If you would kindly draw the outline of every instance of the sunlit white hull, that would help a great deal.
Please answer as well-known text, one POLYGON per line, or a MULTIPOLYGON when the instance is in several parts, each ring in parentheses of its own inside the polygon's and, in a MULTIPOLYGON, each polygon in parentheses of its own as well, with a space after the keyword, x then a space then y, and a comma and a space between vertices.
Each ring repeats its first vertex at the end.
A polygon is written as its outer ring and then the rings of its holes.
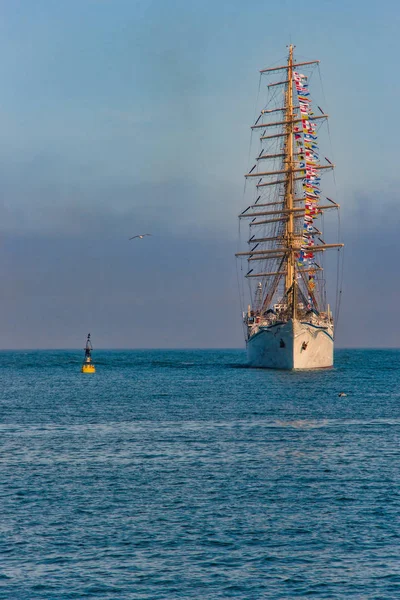
POLYGON ((296 320, 290 320, 284 323, 278 323, 268 326, 262 326, 249 338, 247 346, 248 360, 250 366, 254 367, 280 369, 312 369, 333 367, 333 331, 332 326, 316 325, 308 322, 296 320))

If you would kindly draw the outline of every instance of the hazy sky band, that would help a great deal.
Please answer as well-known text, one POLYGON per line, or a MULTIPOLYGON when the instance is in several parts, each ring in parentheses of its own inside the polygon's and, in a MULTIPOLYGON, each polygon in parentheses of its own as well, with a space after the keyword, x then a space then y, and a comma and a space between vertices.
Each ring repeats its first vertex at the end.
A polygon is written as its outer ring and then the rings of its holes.
POLYGON ((396 43, 400 9, 395 1, 379 3, 311 1, 304 12, 298 2, 252 2, 251 9, 242 2, 140 2, 116 0, 86 0, 59 2, 25 0, 0 4, 0 78, 0 162, 2 243, 0 257, 2 281, 1 347, 72 347, 81 345, 91 329, 94 343, 104 347, 226 347, 243 345, 234 258, 238 215, 243 205, 243 177, 248 167, 249 127, 253 119, 259 79, 258 70, 285 59, 286 43, 294 42, 300 59, 320 58, 335 160, 346 252, 345 286, 337 341, 339 345, 397 345, 397 332, 393 327, 398 283, 390 275, 394 255, 398 255, 397 144, 393 115, 397 113, 396 43), (389 320, 377 330, 364 324, 384 296, 389 320), (141 231, 153 231, 154 237, 128 244, 127 237, 141 231), (391 214, 383 236, 375 224, 386 223, 391 214))

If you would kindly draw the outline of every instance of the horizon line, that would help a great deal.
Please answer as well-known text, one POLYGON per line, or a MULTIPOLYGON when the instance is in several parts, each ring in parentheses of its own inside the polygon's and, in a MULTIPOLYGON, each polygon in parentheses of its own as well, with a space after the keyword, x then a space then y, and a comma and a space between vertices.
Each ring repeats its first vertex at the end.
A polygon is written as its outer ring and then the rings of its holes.
MULTIPOLYGON (((109 347, 95 346, 93 350, 94 352, 99 351, 241 351, 245 351, 246 347, 152 347, 109 347)), ((44 351, 81 351, 85 348, 71 347, 41 347, 37 348, 0 348, 0 352, 21 352, 44 351)), ((400 350, 400 345, 398 346, 384 346, 380 347, 366 346, 340 346, 335 348, 335 350, 400 350)))

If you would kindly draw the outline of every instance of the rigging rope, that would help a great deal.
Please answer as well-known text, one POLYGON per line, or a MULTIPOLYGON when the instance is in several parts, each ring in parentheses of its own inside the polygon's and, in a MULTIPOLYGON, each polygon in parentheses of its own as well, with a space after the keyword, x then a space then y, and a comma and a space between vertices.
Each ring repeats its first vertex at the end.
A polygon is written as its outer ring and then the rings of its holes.
MULTIPOLYGON (((335 314, 335 329, 337 329, 339 318, 342 292, 344 269, 344 250, 342 247, 342 254, 338 248, 336 280, 335 314)), ((333 163, 335 164, 332 141, 329 124, 329 119, 326 119, 330 151, 333 163)), ((323 83, 320 67, 318 63, 318 71, 323 99, 325 107, 327 106, 325 93, 323 83)), ((337 212, 338 217, 337 238, 338 244, 341 240, 341 219, 340 208, 337 212)), ((338 187, 336 179, 335 170, 332 170, 335 193, 335 199, 338 200, 339 196, 338 187)))

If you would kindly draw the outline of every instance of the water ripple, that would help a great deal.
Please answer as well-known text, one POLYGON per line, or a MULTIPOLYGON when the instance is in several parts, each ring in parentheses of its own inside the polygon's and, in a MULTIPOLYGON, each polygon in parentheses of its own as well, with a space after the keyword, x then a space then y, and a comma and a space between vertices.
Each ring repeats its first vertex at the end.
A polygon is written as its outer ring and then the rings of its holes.
POLYGON ((143 351, 139 352, 97 352, 98 370, 94 378, 79 374, 80 359, 72 352, 2 352, 0 364, 0 464, 2 511, 0 526, 0 598, 23 600, 59 600, 91 598, 146 599, 262 599, 267 598, 388 599, 400 597, 399 523, 400 354, 395 351, 340 351, 335 369, 318 373, 290 373, 245 369, 242 351, 143 351), (337 392, 345 390, 348 396, 339 398, 337 392))

